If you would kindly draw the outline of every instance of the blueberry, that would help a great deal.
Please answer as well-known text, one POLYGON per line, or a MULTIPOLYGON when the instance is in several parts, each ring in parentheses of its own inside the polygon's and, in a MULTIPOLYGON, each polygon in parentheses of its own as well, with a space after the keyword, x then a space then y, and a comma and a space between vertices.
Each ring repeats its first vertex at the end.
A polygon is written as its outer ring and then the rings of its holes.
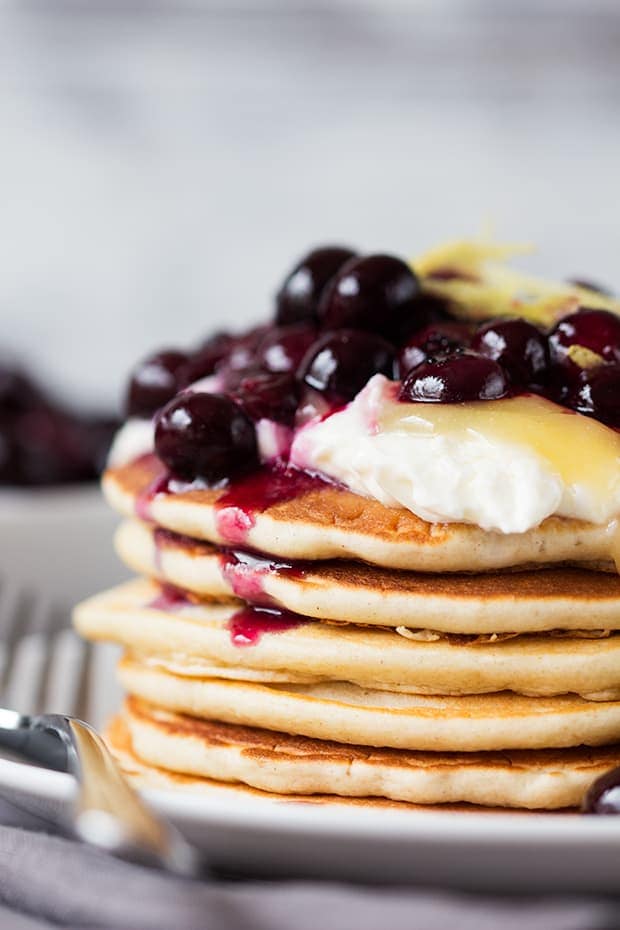
POLYGON ((268 330, 258 345, 256 352, 256 362, 270 372, 287 372, 296 370, 308 349, 316 339, 317 335, 315 327, 304 324, 296 324, 284 327, 274 327, 268 330))
POLYGON ((325 286, 346 262, 357 254, 348 248, 337 246, 326 246, 311 251, 294 267, 285 280, 276 297, 276 323, 281 326, 299 323, 316 324, 318 304, 325 286))
POLYGON ((579 412, 597 419, 616 428, 620 428, 620 363, 604 365, 592 369, 583 371, 579 377, 578 384, 570 399, 570 406, 579 412))
POLYGON ((406 402, 460 403, 470 401, 493 400, 503 397, 508 393, 508 379, 501 366, 493 360, 466 351, 435 360, 429 359, 412 370, 402 384, 399 400, 406 402))
POLYGON ((304 385, 325 395, 329 400, 337 403, 349 401, 362 389, 374 374, 380 373, 393 378, 395 362, 394 350, 390 343, 376 335, 362 331, 346 329, 327 333, 320 338, 310 347, 299 368, 298 377, 304 385))
POLYGON ((397 340, 406 325, 413 329, 418 319, 416 302, 420 291, 418 281, 412 269, 402 260, 391 255, 375 254, 350 260, 344 265, 325 290, 319 308, 319 314, 324 329, 353 328, 377 333, 391 340, 397 340))
POLYGON ((217 366, 231 350, 234 339, 227 333, 221 332, 206 340, 199 349, 190 355, 186 363, 182 365, 177 374, 179 387, 184 387, 213 374, 217 366))
POLYGON ((451 353, 468 345, 469 339, 469 325, 453 321, 441 321, 429 324, 412 336, 399 352, 399 373, 402 378, 413 368, 429 358, 435 358, 451 353))
POLYGON ((138 364, 132 374, 129 386, 126 405, 128 415, 134 417, 149 418, 175 395, 179 388, 179 373, 187 362, 187 356, 182 352, 174 350, 165 350, 149 356, 138 364))
POLYGON ((509 375, 514 387, 527 388, 540 385, 544 382, 549 362, 549 357, 546 337, 537 327, 522 318, 495 320, 480 327, 472 337, 471 348, 479 354, 498 362, 509 375))
POLYGON ((583 308, 561 319, 551 331, 548 337, 551 358, 554 363, 562 363, 567 359, 570 346, 577 345, 587 348, 601 356, 607 361, 620 361, 620 317, 605 310, 583 308))
POLYGON ((255 428, 249 417, 235 402, 225 395, 202 393, 180 395, 168 403, 156 416, 155 447, 158 456, 174 474, 185 480, 202 478, 212 485, 258 467, 258 455, 255 428))
POLYGON ((292 426, 299 399, 299 386, 292 372, 275 373, 271 372, 257 372, 242 378, 232 393, 232 398, 242 408, 249 418, 256 422, 261 419, 268 419, 292 426))

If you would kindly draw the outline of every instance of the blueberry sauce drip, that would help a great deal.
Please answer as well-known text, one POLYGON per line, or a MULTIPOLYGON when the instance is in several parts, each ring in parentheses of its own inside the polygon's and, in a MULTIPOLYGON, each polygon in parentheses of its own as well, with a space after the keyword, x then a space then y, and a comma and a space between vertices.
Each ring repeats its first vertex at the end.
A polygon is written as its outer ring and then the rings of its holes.
MULTIPOLYGON (((235 612, 227 624, 233 646, 243 647, 256 645, 265 634, 280 633, 296 628, 308 622, 312 622, 310 618, 295 614, 285 609, 270 605, 248 603, 235 612)), ((162 584, 160 593, 147 604, 147 608, 167 612, 171 612, 193 604, 184 591, 170 584, 162 584)))
POLYGON ((136 497, 134 507, 135 513, 137 517, 145 522, 153 522, 151 511, 151 506, 152 502, 157 495, 161 493, 167 493, 170 489, 170 475, 165 469, 163 465, 151 452, 138 458, 135 464, 151 468, 155 466, 155 473, 152 479, 147 486, 136 497))
POLYGON ((156 548, 162 549, 168 544, 177 547, 193 549, 202 545, 206 548, 210 548, 210 544, 206 543, 204 544, 192 537, 158 526, 154 531, 154 539, 156 548))
POLYGON ((171 531, 161 527, 156 527, 153 534, 155 549, 155 568, 160 576, 162 572, 161 554, 165 548, 182 549, 208 556, 216 555, 219 561, 222 574, 236 596, 260 606, 272 606, 277 603, 264 591, 264 581, 268 576, 277 575, 293 578, 303 578, 307 571, 311 569, 311 563, 304 560, 283 560, 264 552, 238 548, 224 548, 200 541, 188 536, 171 531))
POLYGON ((168 583, 164 583, 160 585, 160 593, 147 604, 148 608, 164 611, 172 611, 179 608, 188 606, 192 603, 184 591, 168 583))
MULTIPOLYGON (((226 542, 233 545, 243 544, 255 521, 255 514, 304 494, 339 485, 309 472, 277 465, 265 467, 229 484, 222 495, 215 501, 217 530, 226 542)), ((186 482, 178 479, 160 466, 147 488, 137 495, 135 503, 135 513, 143 521, 153 523, 151 508, 154 498, 160 494, 178 494, 211 489, 201 480, 186 482)), ((140 461, 148 464, 157 463, 156 457, 150 454, 142 457, 140 461)))
POLYGON ((266 578, 272 575, 280 575, 296 578, 302 578, 306 570, 304 562, 284 561, 271 557, 267 554, 238 549, 220 549, 218 555, 223 575, 233 591, 237 596, 256 605, 263 606, 273 606, 277 603, 265 590, 264 583, 266 578))
POLYGON ((248 605, 235 613, 228 622, 228 627, 232 643, 236 646, 241 647, 253 646, 257 644, 265 633, 281 633, 300 626, 309 621, 309 619, 282 609, 248 605))
POLYGON ((272 506, 286 502, 309 492, 323 490, 333 484, 313 474, 292 468, 276 467, 264 468, 239 480, 232 482, 216 503, 217 513, 216 520, 218 532, 226 542, 234 544, 243 544, 255 523, 255 514, 263 511, 272 506))

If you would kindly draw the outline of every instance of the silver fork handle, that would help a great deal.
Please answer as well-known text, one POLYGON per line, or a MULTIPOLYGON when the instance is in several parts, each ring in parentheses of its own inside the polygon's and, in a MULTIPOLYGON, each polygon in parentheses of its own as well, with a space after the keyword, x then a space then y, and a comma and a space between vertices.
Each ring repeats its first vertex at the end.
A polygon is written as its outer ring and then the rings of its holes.
POLYGON ((80 838, 115 855, 149 864, 158 865, 183 876, 193 877, 204 872, 203 864, 198 853, 171 824, 162 822, 139 797, 124 777, 102 739, 91 727, 76 719, 68 721, 74 739, 80 768, 74 828, 80 838))

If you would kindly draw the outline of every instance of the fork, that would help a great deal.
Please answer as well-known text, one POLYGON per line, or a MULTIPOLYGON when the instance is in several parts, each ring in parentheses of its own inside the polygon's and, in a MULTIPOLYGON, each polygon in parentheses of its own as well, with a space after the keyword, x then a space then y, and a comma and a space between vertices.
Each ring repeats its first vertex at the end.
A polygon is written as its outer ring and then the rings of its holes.
MULTIPOLYGON (((41 595, 24 592, 5 582, 0 589, 0 700, 0 760, 19 761, 67 772, 77 777, 77 791, 70 831, 84 841, 121 857, 159 866, 187 877, 205 873, 204 865, 198 853, 172 825, 154 813, 131 788, 96 730, 78 717, 96 713, 97 695, 87 684, 95 669, 94 653, 103 656, 108 672, 110 663, 103 652, 81 641, 73 631, 64 627, 65 612, 54 608, 41 595), (49 714, 50 708, 63 713, 49 714)), ((51 807, 19 792, 17 802, 41 819, 58 824, 58 815, 51 816, 51 807)))

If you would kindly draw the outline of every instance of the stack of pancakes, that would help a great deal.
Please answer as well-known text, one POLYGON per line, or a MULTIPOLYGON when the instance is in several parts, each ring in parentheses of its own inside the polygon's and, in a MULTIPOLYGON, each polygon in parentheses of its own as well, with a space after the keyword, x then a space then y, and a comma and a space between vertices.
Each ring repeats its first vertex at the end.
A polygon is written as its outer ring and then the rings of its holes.
POLYGON ((488 532, 472 525, 427 523, 405 510, 392 508, 324 483, 267 496, 253 506, 236 506, 229 492, 191 489, 173 494, 162 492, 163 468, 153 454, 107 472, 103 483, 110 503, 126 517, 115 540, 120 557, 142 577, 91 599, 76 609, 75 624, 84 637, 117 641, 126 649, 118 674, 129 697, 108 736, 136 780, 143 784, 176 784, 207 791, 221 782, 279 794, 389 799, 423 805, 462 802, 490 806, 553 809, 576 806, 594 778, 620 762, 620 579, 610 560, 609 528, 553 516, 529 532, 514 535, 488 532))

